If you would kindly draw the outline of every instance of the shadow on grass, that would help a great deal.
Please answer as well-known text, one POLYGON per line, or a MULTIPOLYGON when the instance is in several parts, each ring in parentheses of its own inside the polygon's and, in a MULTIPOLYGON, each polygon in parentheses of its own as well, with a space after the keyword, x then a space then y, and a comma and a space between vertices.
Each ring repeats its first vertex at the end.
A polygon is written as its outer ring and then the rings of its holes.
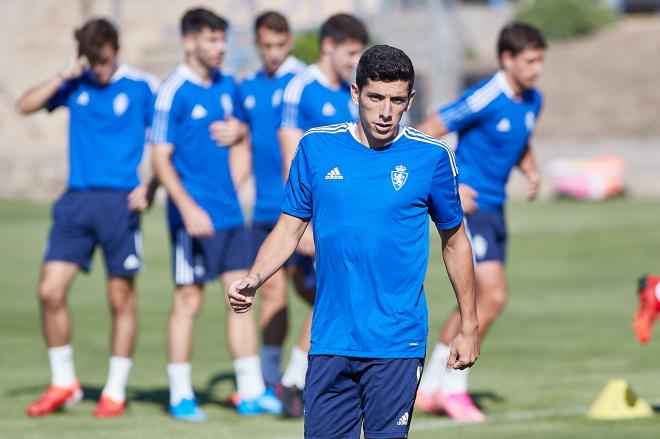
MULTIPOLYGON (((203 405, 208 404, 216 404, 222 407, 234 410, 234 405, 230 394, 219 396, 216 387, 223 386, 225 389, 227 383, 232 389, 235 388, 235 377, 233 372, 220 372, 210 378, 205 387, 195 389, 195 396, 198 402, 203 405)), ((169 388, 165 387, 143 387, 127 386, 127 403, 130 404, 134 402, 153 404, 161 407, 164 411, 168 411, 169 407, 169 388)), ((35 398, 42 394, 48 387, 48 383, 12 388, 4 392, 4 396, 9 398, 27 395, 34 395, 35 398)), ((91 385, 82 384, 84 396, 82 400, 95 402, 99 400, 102 391, 102 387, 91 385)))
POLYGON ((496 403, 504 403, 505 399, 497 394, 491 391, 483 391, 479 392, 469 393, 472 398, 475 404, 481 411, 485 402, 490 401, 496 403))

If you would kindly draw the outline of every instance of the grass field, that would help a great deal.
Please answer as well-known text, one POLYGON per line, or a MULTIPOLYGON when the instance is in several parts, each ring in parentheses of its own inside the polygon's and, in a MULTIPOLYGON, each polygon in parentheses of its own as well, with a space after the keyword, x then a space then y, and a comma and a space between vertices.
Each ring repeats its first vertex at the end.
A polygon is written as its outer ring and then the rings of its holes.
MULTIPOLYGON (((506 311, 482 346, 482 355, 471 376, 471 390, 490 419, 480 426, 461 426, 440 418, 416 413, 411 432, 412 438, 560 438, 660 438, 660 413, 651 419, 609 422, 588 421, 583 413, 609 378, 624 377, 643 398, 660 402, 660 328, 649 346, 638 346, 629 324, 637 302, 634 293, 636 279, 643 272, 660 272, 660 202, 618 200, 600 204, 584 204, 566 201, 529 204, 514 202, 509 210, 511 241, 509 256, 510 302, 506 311)), ((207 300, 196 330, 192 380, 210 418, 206 424, 190 425, 171 421, 164 412, 168 394, 165 367, 165 329, 172 291, 169 269, 169 250, 162 210, 154 209, 143 221, 146 251, 146 269, 139 279, 140 335, 129 387, 130 410, 122 419, 95 421, 90 416, 107 372, 109 314, 103 288, 103 263, 98 257, 91 275, 78 277, 69 300, 73 313, 76 371, 87 393, 84 402, 66 411, 43 419, 26 419, 25 406, 43 390, 50 380, 47 359, 41 336, 35 291, 39 265, 49 223, 48 205, 6 201, 0 204, 0 309, 0 436, 4 438, 179 438, 301 438, 303 423, 267 417, 243 419, 219 402, 231 391, 231 364, 223 341, 223 300, 217 283, 208 289, 207 300)), ((440 256, 438 240, 434 237, 427 285, 432 343, 453 301, 440 256)), ((291 332, 298 332, 306 307, 293 298, 291 332)))

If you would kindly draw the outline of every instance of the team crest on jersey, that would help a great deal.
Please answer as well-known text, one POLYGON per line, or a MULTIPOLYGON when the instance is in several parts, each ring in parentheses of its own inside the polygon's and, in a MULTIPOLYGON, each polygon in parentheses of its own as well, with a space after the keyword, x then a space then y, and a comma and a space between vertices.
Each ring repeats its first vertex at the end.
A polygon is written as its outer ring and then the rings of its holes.
POLYGON ((394 187, 396 191, 400 190, 405 184, 408 177, 408 173, 404 171, 406 171, 406 167, 402 165, 397 165, 393 171, 391 171, 391 180, 394 187))
POLYGON ((90 101, 89 95, 87 91, 82 91, 84 92, 80 93, 76 99, 76 103, 81 106, 85 106, 89 104, 89 99, 90 101))
POLYGON ((534 129, 535 125, 535 116, 533 112, 529 110, 526 114, 525 121, 528 131, 532 131, 534 129))
POLYGON ((256 104, 256 100, 254 96, 252 95, 250 95, 246 97, 244 101, 244 105, 246 109, 250 110, 254 108, 256 104))
POLYGON ((129 104, 129 99, 125 93, 120 93, 114 98, 113 103, 113 110, 116 116, 120 116, 124 114, 129 104))
POLYGON ((222 94, 221 97, 220 102, 225 114, 230 116, 233 112, 233 103, 231 97, 227 94, 222 94))
POLYGON ((271 104, 273 108, 276 108, 280 106, 282 99, 283 92, 281 88, 279 88, 272 94, 271 104))
POLYGON ((333 105, 329 102, 327 102, 323 105, 322 110, 322 114, 327 117, 332 116, 336 114, 336 110, 333 105))

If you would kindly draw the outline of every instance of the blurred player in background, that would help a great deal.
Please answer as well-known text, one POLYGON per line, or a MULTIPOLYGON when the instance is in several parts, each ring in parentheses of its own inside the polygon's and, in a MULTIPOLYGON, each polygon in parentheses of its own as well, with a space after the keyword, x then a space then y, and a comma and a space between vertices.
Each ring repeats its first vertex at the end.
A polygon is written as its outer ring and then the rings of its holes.
MULTIPOLYGON (((230 163, 233 150, 239 146, 247 134, 246 126, 236 117, 241 111, 237 86, 232 77, 220 72, 219 67, 225 54, 227 21, 210 10, 198 8, 187 11, 182 18, 181 25, 185 60, 164 83, 158 94, 152 132, 154 169, 169 195, 168 214, 172 244, 173 271, 176 288, 169 322, 168 343, 168 373, 170 384, 170 413, 174 418, 189 421, 204 421, 206 416, 196 403, 192 387, 190 362, 194 321, 203 303, 203 290, 206 282, 218 279, 227 287, 232 281, 245 275, 251 261, 249 234, 245 229, 236 191, 230 163)), ((240 414, 248 415, 269 412, 280 413, 281 406, 277 398, 266 390, 261 371, 256 328, 251 313, 235 314, 227 307, 227 337, 237 379, 239 402, 236 407, 240 414)))
MULTIPOLYGON (((256 197, 251 228, 253 258, 265 238, 272 230, 281 212, 280 208, 283 197, 282 159, 277 133, 281 120, 281 104, 284 89, 293 76, 307 66, 291 55, 292 40, 287 19, 278 12, 267 11, 257 17, 254 27, 256 48, 262 63, 262 68, 253 75, 245 79, 240 86, 240 101, 243 108, 243 116, 250 129, 252 168, 256 183, 256 197)), ((288 285, 285 271, 281 269, 260 288, 262 300, 260 323, 262 334, 262 368, 266 386, 274 390, 279 383, 282 347, 287 331, 288 320, 287 309, 287 295, 288 285)))
MULTIPOLYGON (((507 289, 504 268, 507 240, 504 206, 506 198, 505 187, 512 169, 518 167, 528 181, 528 199, 533 200, 538 194, 540 178, 529 143, 542 107, 542 95, 533 87, 542 72, 546 43, 542 34, 536 29, 526 24, 512 23, 501 29, 497 46, 498 57, 501 69, 492 77, 467 90, 458 100, 445 106, 422 122, 420 130, 437 138, 449 132, 458 132, 457 162, 460 172, 459 191, 476 262, 477 302, 480 333, 482 338, 505 307, 507 299, 507 289)), ((479 422, 484 421, 484 415, 474 404, 467 392, 468 369, 460 371, 445 371, 450 348, 450 342, 457 332, 460 324, 460 314, 455 310, 444 325, 421 382, 417 401, 418 407, 432 414, 444 410, 451 417, 460 421, 479 422)))
POLYGON ((654 275, 646 275, 640 278, 638 292, 639 305, 634 317, 633 324, 637 339, 640 343, 645 344, 649 342, 651 338, 653 325, 656 319, 660 318, 660 276, 654 275))
POLYGON ((305 438, 359 438, 363 429, 366 438, 407 438, 413 412, 413 406, 424 361, 428 331, 426 305, 423 285, 428 261, 429 215, 442 237, 443 258, 460 307, 461 325, 453 341, 448 367, 464 368, 471 365, 480 353, 471 246, 465 232, 456 178, 457 172, 453 152, 443 143, 399 123, 404 112, 410 109, 414 95, 414 70, 410 59, 400 49, 379 45, 365 51, 358 64, 356 82, 351 88, 353 101, 359 106, 359 122, 338 124, 308 130, 302 138, 290 169, 281 216, 273 231, 266 239, 248 276, 233 283, 228 292, 230 302, 237 312, 250 310, 257 288, 281 267, 294 251, 310 222, 315 235, 318 282, 305 394, 305 438))
POLYGON ((118 32, 110 22, 104 19, 92 19, 75 32, 76 50, 64 69, 27 91, 17 102, 18 111, 27 115, 43 108, 52 111, 61 106, 68 106, 70 114, 69 139, 69 176, 66 191, 54 205, 52 213, 53 218, 38 289, 43 326, 51 369, 51 385, 41 397, 26 409, 29 416, 45 415, 82 399, 83 393, 74 370, 73 352, 70 343, 71 325, 66 295, 79 269, 88 272, 94 251, 98 245, 103 250, 107 274, 107 288, 112 316, 111 354, 108 378, 94 413, 95 417, 110 417, 120 415, 125 411, 125 387, 132 364, 132 357, 137 331, 136 300, 134 292, 134 277, 141 267, 142 243, 139 225, 139 212, 147 208, 149 203, 147 184, 140 184, 138 168, 142 158, 146 131, 151 122, 157 80, 152 76, 121 63, 118 58, 119 42, 118 32))
MULTIPOLYGON (((283 165, 283 178, 287 178, 291 161, 299 141, 304 131, 316 127, 345 122, 357 121, 357 107, 351 98, 350 83, 361 54, 364 50, 369 38, 365 25, 356 17, 345 14, 338 14, 328 18, 322 25, 320 31, 320 52, 319 59, 305 70, 294 77, 286 87, 283 98, 282 121, 279 133, 283 165)), ((285 416, 298 417, 303 416, 302 389, 304 389, 312 314, 311 311, 306 320, 297 344, 293 347, 288 365, 282 378, 282 398, 285 416)), ((309 303, 313 303, 315 294, 314 243, 311 228, 308 228, 299 245, 298 251, 289 262, 289 270, 298 291, 309 303)))

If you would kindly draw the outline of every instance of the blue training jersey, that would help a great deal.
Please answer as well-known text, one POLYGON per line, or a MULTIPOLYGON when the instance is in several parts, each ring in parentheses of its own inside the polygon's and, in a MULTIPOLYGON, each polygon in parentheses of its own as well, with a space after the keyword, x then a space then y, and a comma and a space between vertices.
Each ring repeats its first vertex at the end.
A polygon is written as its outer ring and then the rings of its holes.
POLYGON ((284 100, 282 112, 282 127, 296 128, 304 131, 317 127, 333 124, 357 121, 358 109, 352 100, 349 84, 342 83, 336 88, 331 87, 327 79, 316 65, 312 65, 294 77, 287 86, 284 93, 284 100))
POLYGON ((542 106, 542 96, 536 89, 525 90, 519 100, 515 98, 512 90, 503 72, 499 72, 492 77, 467 90, 460 99, 440 109, 439 115, 447 130, 458 132, 457 162, 461 172, 460 182, 472 187, 478 194, 477 203, 479 208, 492 211, 500 211, 506 199, 505 187, 511 171, 518 163, 526 149, 542 106))
MULTIPOLYGON (((208 213, 216 230, 225 230, 243 225, 243 218, 231 174, 229 162, 229 148, 225 146, 218 146, 212 138, 209 129, 212 122, 224 120, 227 115, 243 119, 238 98, 238 88, 232 77, 224 74, 217 70, 213 73, 210 85, 206 86, 199 77, 187 65, 180 65, 162 85, 157 97, 151 139, 154 144, 165 143, 173 146, 172 162, 185 189, 197 204, 208 213)), ((169 209, 170 225, 175 227, 182 224, 182 217, 170 200, 169 209)))
POLYGON ((253 220, 265 223, 275 223, 279 217, 284 185, 282 174, 282 160, 277 131, 280 125, 282 117, 282 97, 285 87, 294 76, 306 67, 304 63, 291 56, 280 66, 273 76, 269 77, 265 70, 261 70, 251 77, 244 80, 240 86, 240 98, 243 109, 244 120, 250 127, 252 150, 252 163, 256 184, 256 197, 253 215, 253 220))
POLYGON ((135 68, 121 64, 107 85, 98 85, 91 71, 87 70, 78 78, 66 81, 47 103, 46 107, 50 112, 61 106, 67 106, 70 112, 69 129, 69 168, 68 188, 76 190, 101 189, 129 190, 139 185, 138 168, 143 154, 146 132, 151 123, 155 95, 158 84, 156 77, 135 68))
POLYGON ((316 249, 317 288, 312 329, 310 355, 335 355, 372 358, 424 358, 427 332, 427 308, 423 288, 429 253, 429 215, 439 229, 450 229, 461 225, 463 215, 457 190, 457 169, 453 152, 444 143, 409 127, 401 127, 398 137, 383 148, 371 149, 360 143, 354 136, 355 124, 340 124, 309 130, 302 138, 292 164, 282 207, 283 213, 304 219, 311 219, 316 249))

